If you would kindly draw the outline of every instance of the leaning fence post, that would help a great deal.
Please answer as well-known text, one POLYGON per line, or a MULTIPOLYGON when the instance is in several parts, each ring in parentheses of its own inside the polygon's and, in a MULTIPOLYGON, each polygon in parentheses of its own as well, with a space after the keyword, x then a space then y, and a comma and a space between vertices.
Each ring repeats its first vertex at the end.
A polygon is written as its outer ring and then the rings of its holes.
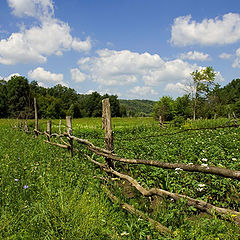
POLYGON ((50 141, 51 133, 51 120, 48 120, 47 123, 47 133, 48 135, 47 134, 48 141, 50 141))
MULTIPOLYGON (((111 116, 110 103, 109 98, 107 98, 102 100, 102 126, 105 131, 105 148, 108 150, 113 152, 113 134, 111 120, 111 116)), ((114 164, 112 160, 108 158, 106 158, 106 161, 109 167, 114 168, 114 164)))
MULTIPOLYGON (((71 116, 66 116, 67 133, 70 137, 72 134, 72 127, 71 116)), ((70 151, 72 157, 73 155, 73 139, 69 137, 68 138, 70 145, 70 151)))
POLYGON ((35 116, 35 130, 34 128, 35 132, 35 136, 37 137, 38 136, 38 132, 37 131, 39 130, 38 121, 37 106, 37 100, 38 99, 34 98, 34 102, 35 116))

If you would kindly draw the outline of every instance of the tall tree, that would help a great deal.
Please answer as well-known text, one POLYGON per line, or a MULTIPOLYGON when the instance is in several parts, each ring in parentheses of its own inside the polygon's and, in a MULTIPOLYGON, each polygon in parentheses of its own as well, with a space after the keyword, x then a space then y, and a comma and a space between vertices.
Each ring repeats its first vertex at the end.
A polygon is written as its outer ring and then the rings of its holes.
POLYGON ((195 121, 196 117, 196 113, 198 104, 201 99, 205 99, 205 98, 212 88, 213 86, 214 88, 214 82, 216 74, 212 67, 206 67, 206 68, 199 70, 197 70, 191 73, 192 79, 193 80, 189 87, 189 91, 190 90, 193 103, 193 118, 195 121))
POLYGON ((168 121, 173 120, 175 113, 175 103, 173 99, 171 97, 167 96, 162 96, 159 101, 154 105, 153 112, 155 118, 158 119, 159 119, 160 115, 162 119, 164 122, 165 120, 168 121))
POLYGON ((0 80, 0 118, 6 117, 7 115, 7 111, 8 107, 7 102, 7 90, 6 86, 7 82, 4 80, 0 80))
POLYGON ((9 115, 12 117, 16 117, 20 115, 22 115, 22 117, 25 117, 30 109, 30 90, 29 86, 28 81, 25 77, 15 75, 15 76, 10 77, 12 78, 7 82, 6 87, 7 87, 8 107, 9 115))

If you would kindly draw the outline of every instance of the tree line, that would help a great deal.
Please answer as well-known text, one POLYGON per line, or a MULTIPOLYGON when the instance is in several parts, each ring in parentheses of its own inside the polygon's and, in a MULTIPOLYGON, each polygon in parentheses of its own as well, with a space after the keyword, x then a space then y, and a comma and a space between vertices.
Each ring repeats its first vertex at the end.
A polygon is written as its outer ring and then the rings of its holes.
POLYGON ((34 118, 34 113, 33 98, 36 97, 38 104, 38 113, 40 118, 63 118, 67 115, 77 118, 86 117, 101 117, 102 113, 102 100, 107 97, 110 98, 111 110, 112 117, 137 116, 149 116, 151 113, 157 120, 161 115, 162 121, 173 121, 180 122, 188 118, 205 118, 228 117, 230 113, 240 117, 240 79, 233 79, 230 83, 223 87, 215 83, 215 71, 210 67, 191 72, 192 80, 185 88, 186 94, 175 99, 168 96, 161 97, 159 101, 155 102, 146 100, 119 100, 117 95, 100 95, 97 91, 90 94, 79 94, 73 89, 61 85, 57 85, 51 88, 46 88, 38 85, 36 81, 29 82, 25 77, 19 76, 12 76, 10 81, 0 80, 0 118, 34 118))
POLYGON ((228 117, 231 115, 238 117, 240 117, 240 79, 233 79, 230 83, 223 87, 216 83, 215 82, 215 78, 216 74, 211 66, 203 69, 195 71, 191 73, 192 80, 185 88, 186 93, 181 97, 174 99, 168 96, 161 97, 159 101, 154 105, 153 112, 154 118, 159 119, 160 115, 162 120, 169 121, 173 120, 177 122, 180 122, 188 118, 196 119, 199 118, 207 118, 228 117))
POLYGON ((63 118, 67 115, 75 118, 88 117, 100 117, 102 114, 102 100, 107 97, 110 99, 111 109, 111 113, 113 117, 120 117, 126 115, 126 109, 120 105, 117 95, 110 95, 106 94, 102 96, 96 92, 89 94, 78 94, 74 89, 63 86, 59 84, 51 88, 46 88, 38 85, 36 81, 29 82, 24 76, 12 76, 10 81, 0 80, 0 118, 34 118, 34 113, 33 98, 36 97, 38 106, 38 113, 40 118, 63 118))

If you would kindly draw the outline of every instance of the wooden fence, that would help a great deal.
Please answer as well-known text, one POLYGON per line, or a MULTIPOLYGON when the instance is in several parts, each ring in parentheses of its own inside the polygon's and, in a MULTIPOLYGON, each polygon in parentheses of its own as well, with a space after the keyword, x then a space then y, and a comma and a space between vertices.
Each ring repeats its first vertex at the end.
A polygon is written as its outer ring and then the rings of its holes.
MULTIPOLYGON (((129 159, 120 157, 114 154, 113 139, 113 134, 111 122, 111 115, 109 99, 104 99, 102 102, 103 107, 102 116, 102 127, 105 132, 105 148, 103 148, 96 146, 91 142, 85 139, 82 139, 73 135, 71 117, 67 116, 66 119, 66 132, 57 134, 58 133, 52 133, 51 128, 51 120, 47 121, 46 131, 43 132, 39 131, 39 128, 37 112, 37 103, 35 98, 34 102, 35 110, 35 127, 33 131, 29 131, 27 124, 27 121, 25 121, 24 131, 28 133, 34 133, 36 137, 40 135, 45 135, 47 138, 45 142, 68 150, 72 157, 77 148, 74 147, 76 142, 87 147, 92 152, 105 158, 105 164, 99 162, 86 155, 85 158, 92 163, 101 168, 104 172, 108 173, 108 179, 111 180, 112 176, 114 176, 127 181, 144 196, 148 197, 156 195, 161 197, 166 196, 175 200, 184 199, 188 205, 193 206, 198 209, 206 212, 210 214, 216 213, 227 218, 230 214, 235 222, 240 225, 240 212, 224 208, 217 207, 207 202, 184 195, 170 192, 159 188, 155 188, 147 189, 142 186, 132 177, 126 174, 121 173, 115 169, 114 162, 118 162, 130 164, 142 164, 165 169, 180 169, 184 171, 195 172, 201 172, 201 173, 218 175, 224 177, 240 180, 240 171, 217 167, 215 166, 210 166, 190 164, 176 163, 167 163, 156 160, 136 159, 129 159), (61 139, 61 143, 52 140, 56 138, 61 139)), ((104 186, 105 192, 112 201, 117 202, 126 210, 148 220, 163 234, 169 234, 170 230, 156 221, 147 216, 146 214, 136 209, 132 206, 126 203, 121 203, 119 199, 115 196, 104 186)), ((237 123, 236 125, 226 127, 237 127, 237 123)), ((214 129, 219 127, 215 127, 214 129)))

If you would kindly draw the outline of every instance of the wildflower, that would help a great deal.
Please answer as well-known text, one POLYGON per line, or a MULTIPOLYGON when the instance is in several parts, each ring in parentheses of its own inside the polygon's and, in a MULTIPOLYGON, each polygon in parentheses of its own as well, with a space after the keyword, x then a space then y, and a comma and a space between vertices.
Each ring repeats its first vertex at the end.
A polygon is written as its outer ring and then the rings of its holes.
POLYGON ((121 233, 121 236, 125 236, 130 234, 128 233, 125 231, 121 233))
POLYGON ((16 178, 15 177, 14 181, 17 182, 20 180, 16 178))
POLYGON ((22 188, 26 189, 30 187, 28 185, 23 185, 25 186, 22 188))
POLYGON ((198 184, 197 192, 198 191, 200 192, 203 191, 205 186, 207 185, 204 184, 198 184))
POLYGON ((207 167, 209 165, 207 164, 201 164, 202 167, 207 167))
POLYGON ((175 171, 183 171, 183 169, 179 168, 175 168, 175 171))
POLYGON ((179 174, 179 171, 183 171, 183 169, 179 168, 175 168, 175 173, 178 174, 179 174))
POLYGON ((191 162, 189 163, 187 164, 189 165, 193 165, 193 163, 191 162))
POLYGON ((201 161, 206 162, 209 160, 206 158, 202 158, 201 161))
POLYGON ((237 158, 233 157, 235 158, 232 158, 233 161, 237 161, 237 158))

